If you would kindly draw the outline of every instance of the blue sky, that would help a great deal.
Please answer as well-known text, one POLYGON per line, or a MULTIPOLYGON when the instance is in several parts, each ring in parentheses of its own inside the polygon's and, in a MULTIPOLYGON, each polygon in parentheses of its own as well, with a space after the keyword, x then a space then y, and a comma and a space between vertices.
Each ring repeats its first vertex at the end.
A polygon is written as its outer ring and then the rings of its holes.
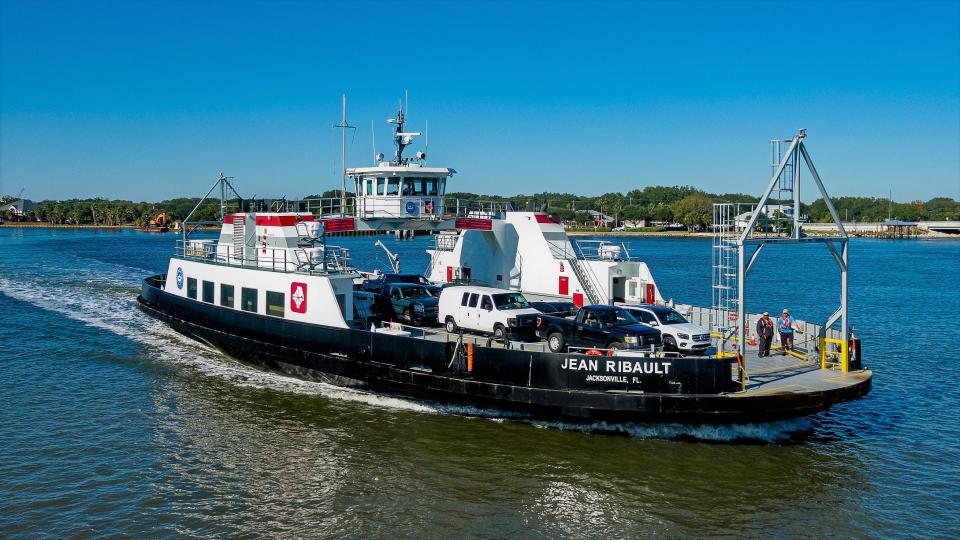
POLYGON ((349 148, 348 166, 371 164, 371 120, 376 122, 378 149, 390 155, 388 118, 406 88, 410 93, 411 129, 430 123, 429 164, 459 169, 451 189, 502 194, 561 191, 597 194, 659 184, 685 184, 716 192, 761 192, 768 179, 769 140, 807 128, 807 145, 832 195, 886 196, 891 189, 896 200, 960 197, 960 2, 775 3, 693 2, 349 3, 301 2, 28 2, 0 1, 0 193, 24 192, 31 199, 101 196, 147 201, 203 193, 221 170, 234 177, 244 195, 293 197, 338 187, 339 134, 329 127, 340 119, 340 93, 348 93, 350 123, 360 126, 349 148))

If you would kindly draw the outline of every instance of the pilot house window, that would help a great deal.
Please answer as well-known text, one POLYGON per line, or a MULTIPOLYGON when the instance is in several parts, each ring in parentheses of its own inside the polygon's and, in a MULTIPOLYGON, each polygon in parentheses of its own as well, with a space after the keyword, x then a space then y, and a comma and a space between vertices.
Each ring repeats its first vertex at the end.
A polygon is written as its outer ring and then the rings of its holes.
POLYGON ((395 196, 399 194, 399 190, 400 178, 389 178, 388 181, 386 195, 391 196, 395 196))
POLYGON ((187 294, 189 298, 193 299, 197 299, 197 280, 194 278, 187 278, 187 294))
POLYGON ((266 313, 271 316, 282 317, 284 316, 285 294, 280 292, 266 291, 266 313))
POLYGON ((244 287, 241 291, 241 307, 244 311, 257 312, 257 297, 258 293, 257 289, 246 288, 244 287))

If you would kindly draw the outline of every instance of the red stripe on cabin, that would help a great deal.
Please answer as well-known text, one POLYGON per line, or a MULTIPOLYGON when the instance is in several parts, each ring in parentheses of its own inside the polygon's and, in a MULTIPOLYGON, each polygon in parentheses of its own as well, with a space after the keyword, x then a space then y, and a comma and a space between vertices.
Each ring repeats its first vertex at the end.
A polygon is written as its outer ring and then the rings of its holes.
POLYGON ((492 219, 472 218, 458 218, 455 222, 455 228, 459 229, 478 230, 492 230, 492 219))
POLYGON ((538 223, 556 223, 551 218, 549 215, 541 213, 536 213, 535 218, 538 223))
POLYGON ((326 232, 330 232, 355 231, 355 223, 354 218, 335 218, 322 220, 323 221, 326 232))
POLYGON ((295 226, 297 222, 310 222, 315 221, 314 216, 309 214, 297 216, 295 215, 256 215, 256 225, 261 226, 295 226))
POLYGON ((241 218, 241 222, 245 224, 245 214, 225 214, 223 222, 225 224, 233 224, 235 216, 241 218))

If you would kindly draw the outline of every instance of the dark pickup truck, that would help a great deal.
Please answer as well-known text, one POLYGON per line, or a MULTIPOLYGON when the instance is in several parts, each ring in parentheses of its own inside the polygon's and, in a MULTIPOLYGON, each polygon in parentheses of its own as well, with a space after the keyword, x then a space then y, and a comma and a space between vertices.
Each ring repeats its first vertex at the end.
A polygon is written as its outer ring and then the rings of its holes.
POLYGON ((542 315, 537 320, 537 336, 546 340, 550 352, 565 352, 568 347, 615 349, 648 349, 652 347, 660 347, 662 343, 661 332, 653 327, 641 323, 628 312, 622 308, 615 306, 596 305, 581 307, 574 318, 566 318, 542 315))
POLYGON ((362 289, 377 294, 389 294, 388 290, 390 285, 402 283, 418 284, 423 286, 435 296, 439 296, 441 288, 431 283, 424 277, 418 274, 404 274, 388 273, 375 280, 369 280, 363 283, 362 289))

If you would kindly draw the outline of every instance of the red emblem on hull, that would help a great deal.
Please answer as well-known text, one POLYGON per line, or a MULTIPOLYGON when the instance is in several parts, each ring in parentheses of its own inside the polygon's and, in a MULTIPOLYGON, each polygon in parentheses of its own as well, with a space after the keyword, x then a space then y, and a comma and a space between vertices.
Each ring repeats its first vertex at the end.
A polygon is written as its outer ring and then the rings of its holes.
POLYGON ((300 282, 291 282, 290 299, 290 310, 296 313, 305 313, 307 308, 307 284, 300 282))

